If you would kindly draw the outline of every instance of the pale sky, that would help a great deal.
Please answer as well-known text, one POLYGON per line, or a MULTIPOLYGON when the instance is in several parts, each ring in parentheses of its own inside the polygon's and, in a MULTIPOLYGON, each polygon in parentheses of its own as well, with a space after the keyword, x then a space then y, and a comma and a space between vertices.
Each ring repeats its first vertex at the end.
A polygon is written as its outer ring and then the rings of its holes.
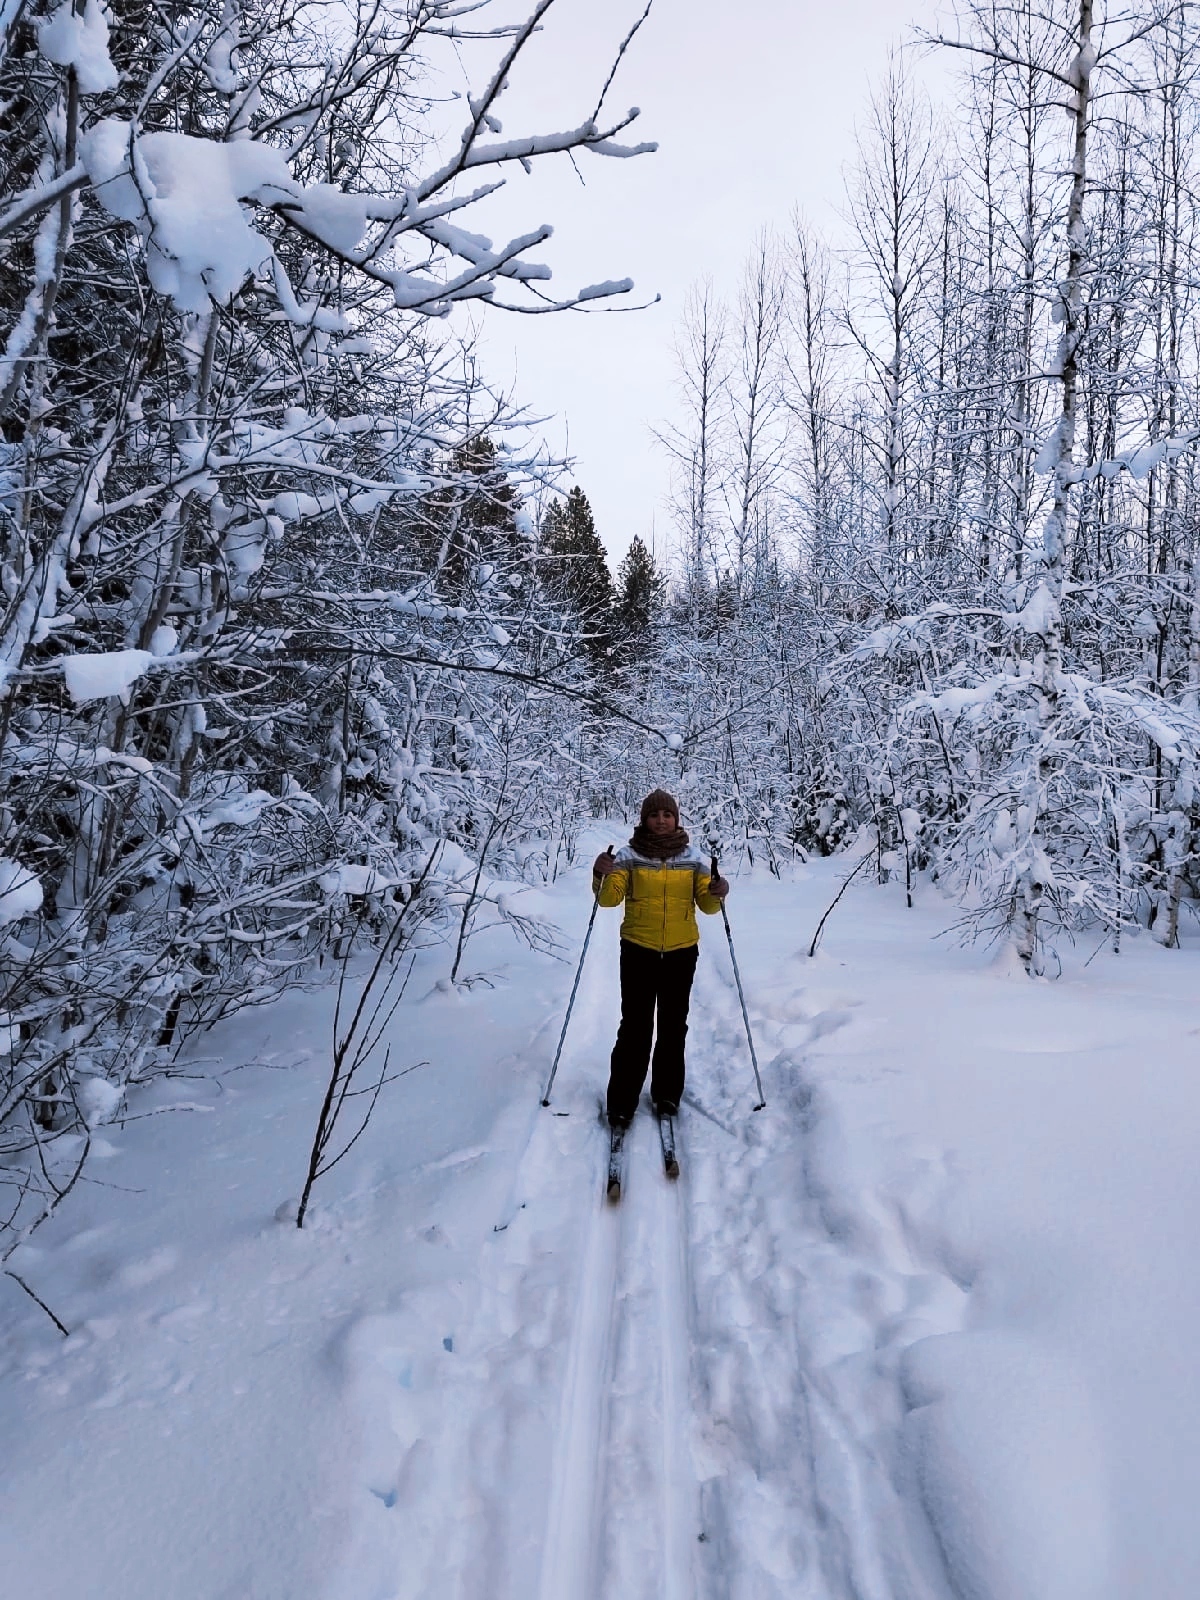
MULTIPOLYGON (((907 37, 909 22, 934 23, 935 0, 694 0, 656 0, 650 18, 633 43, 605 106, 612 111, 639 105, 643 113, 626 139, 659 141, 659 152, 624 162, 579 155, 580 178, 564 156, 540 162, 530 178, 520 173, 466 225, 501 239, 549 220, 556 237, 536 255, 554 268, 553 287, 564 293, 603 279, 633 277, 635 301, 663 297, 648 311, 618 315, 484 316, 483 356, 488 375, 551 420, 544 432, 556 451, 571 453, 614 567, 633 536, 657 530, 660 551, 669 537, 668 465, 651 432, 674 408, 673 334, 690 284, 709 276, 721 292, 731 289, 760 228, 785 225, 796 204, 828 238, 840 236, 844 168, 853 159, 855 122, 862 120, 872 84, 885 71, 889 46, 907 37)), ((575 125, 591 113, 616 46, 643 8, 644 0, 556 0, 543 36, 530 48, 499 108, 506 136, 575 125)), ((936 82, 945 70, 912 57, 914 75, 936 82)))

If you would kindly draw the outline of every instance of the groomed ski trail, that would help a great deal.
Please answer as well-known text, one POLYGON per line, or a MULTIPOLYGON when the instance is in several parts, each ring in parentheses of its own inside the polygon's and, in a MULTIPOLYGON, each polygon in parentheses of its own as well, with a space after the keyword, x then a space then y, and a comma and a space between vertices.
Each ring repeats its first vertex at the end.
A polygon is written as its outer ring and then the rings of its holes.
POLYGON ((602 1189, 607 1167, 607 1137, 594 1141, 601 1159, 592 1162, 595 1195, 583 1257, 576 1314, 567 1362, 553 1464, 539 1600, 557 1600, 566 1595, 591 1596, 595 1591, 599 1536, 598 1515, 603 1493, 618 1266, 628 1207, 610 1202, 602 1189))
POLYGON ((695 1600, 694 1550, 698 1536, 698 1488, 690 1452, 690 1337, 680 1182, 665 1177, 656 1124, 644 1106, 631 1127, 623 1200, 625 1219, 617 1277, 615 1331, 601 1527, 601 1562, 595 1600, 695 1600))
MULTIPOLYGON (((691 1343, 690 1318, 691 1294, 686 1265, 687 1246, 682 1176, 669 1180, 660 1164, 656 1183, 661 1382, 663 1415, 662 1448, 662 1485, 663 1503, 662 1542, 664 1577, 660 1592, 663 1600, 692 1600, 696 1593, 694 1562, 699 1529, 699 1491, 691 1455, 690 1428, 692 1413, 690 1371, 691 1343)), ((686 1158, 677 1127, 676 1155, 686 1158)))
POLYGON ((690 1339, 680 1184, 665 1177, 654 1120, 643 1110, 635 1120, 626 1144, 625 1182, 620 1202, 609 1203, 599 1182, 583 1255, 580 1289, 562 1393, 539 1600, 558 1600, 567 1595, 593 1600, 619 1595, 632 1600, 695 1600, 694 1550, 698 1536, 698 1490, 690 1454, 690 1339), (657 1339, 645 1338, 656 1326, 657 1339))
MULTIPOLYGON (((598 1104, 619 1006, 615 965, 602 950, 586 973, 552 1108, 531 1115, 532 1072, 496 1130, 496 1148, 511 1152, 485 1220, 465 1221, 449 1277, 358 1330, 353 1355, 375 1461, 354 1569, 378 1573, 371 1600, 655 1600, 951 1600, 939 1558, 906 1502, 899 1442, 906 1409, 897 1372, 912 1337, 961 1326, 963 1291, 920 1261, 902 1223, 872 1195, 830 1190, 828 1154, 814 1166, 812 1139, 829 1142, 805 1067, 804 1043, 842 1027, 849 1015, 836 996, 800 998, 790 971, 756 975, 751 1017, 758 1031, 769 1105, 757 1114, 740 1012, 724 953, 711 938, 702 952, 689 1041, 689 1086, 677 1127, 681 1177, 666 1178, 655 1121, 645 1100, 626 1139, 623 1196, 615 1205, 604 1194, 609 1142, 598 1104)), ((529 1060, 541 1078, 546 1024, 529 1060)), ((335 1590, 328 1600, 363 1600, 363 1591, 335 1590)))

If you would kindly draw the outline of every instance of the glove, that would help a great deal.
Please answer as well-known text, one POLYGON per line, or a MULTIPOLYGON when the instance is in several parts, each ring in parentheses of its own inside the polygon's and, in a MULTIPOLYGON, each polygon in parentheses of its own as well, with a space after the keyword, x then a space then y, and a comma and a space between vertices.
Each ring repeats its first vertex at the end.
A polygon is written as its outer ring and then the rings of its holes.
POLYGON ((616 860, 610 851, 605 851, 596 857, 593 866, 593 874, 603 878, 616 869, 616 860))

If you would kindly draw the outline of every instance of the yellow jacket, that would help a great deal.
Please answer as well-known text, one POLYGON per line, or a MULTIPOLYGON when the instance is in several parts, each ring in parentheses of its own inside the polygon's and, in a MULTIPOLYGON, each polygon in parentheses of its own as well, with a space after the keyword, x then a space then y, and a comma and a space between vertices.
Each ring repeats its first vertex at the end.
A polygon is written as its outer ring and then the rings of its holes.
POLYGON ((617 852, 617 867, 602 881, 594 875, 593 888, 602 907, 612 908, 625 901, 625 911, 620 931, 621 938, 648 949, 663 952, 688 948, 699 943, 699 930, 695 913, 697 907, 705 914, 715 914, 721 907, 720 899, 709 893, 710 872, 700 856, 689 847, 682 855, 663 862, 645 859, 627 845, 617 852))

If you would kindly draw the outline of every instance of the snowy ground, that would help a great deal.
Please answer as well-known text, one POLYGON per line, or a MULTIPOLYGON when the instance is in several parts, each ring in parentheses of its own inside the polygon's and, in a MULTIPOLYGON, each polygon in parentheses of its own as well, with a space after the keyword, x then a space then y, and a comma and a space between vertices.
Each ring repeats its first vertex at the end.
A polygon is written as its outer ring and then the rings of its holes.
MULTIPOLYGON (((398 1059, 430 1062, 390 1088, 363 1143, 318 1193, 317 1225, 302 1234, 274 1215, 298 1189, 328 1053, 330 994, 318 991, 226 1025, 197 1042, 187 1076, 157 1086, 107 1138, 92 1178, 11 1264, 73 1331, 66 1340, 11 1280, 0 1278, 0 1595, 48 1600, 921 1600, 1192 1600, 1200 1591, 1200 1295, 1196 1245, 1200 1212, 1200 946, 1166 954, 1144 938, 1116 957, 1081 948, 1057 983, 1027 981, 989 953, 935 937, 953 916, 931 893, 911 912, 896 889, 853 885, 833 915, 816 961, 802 954, 846 867, 837 861, 802 869, 794 882, 736 881, 730 903, 770 1104, 758 1115, 720 920, 704 921, 677 1186, 663 1178, 651 1119, 635 1124, 623 1203, 602 1201, 605 1136, 597 1115, 617 1006, 615 913, 599 925, 551 1114, 536 1105, 573 969, 486 935, 468 963, 497 982, 457 996, 435 989, 432 963, 392 1027, 398 1059)), ((574 942, 586 923, 586 879, 575 872, 538 898, 574 942)))

